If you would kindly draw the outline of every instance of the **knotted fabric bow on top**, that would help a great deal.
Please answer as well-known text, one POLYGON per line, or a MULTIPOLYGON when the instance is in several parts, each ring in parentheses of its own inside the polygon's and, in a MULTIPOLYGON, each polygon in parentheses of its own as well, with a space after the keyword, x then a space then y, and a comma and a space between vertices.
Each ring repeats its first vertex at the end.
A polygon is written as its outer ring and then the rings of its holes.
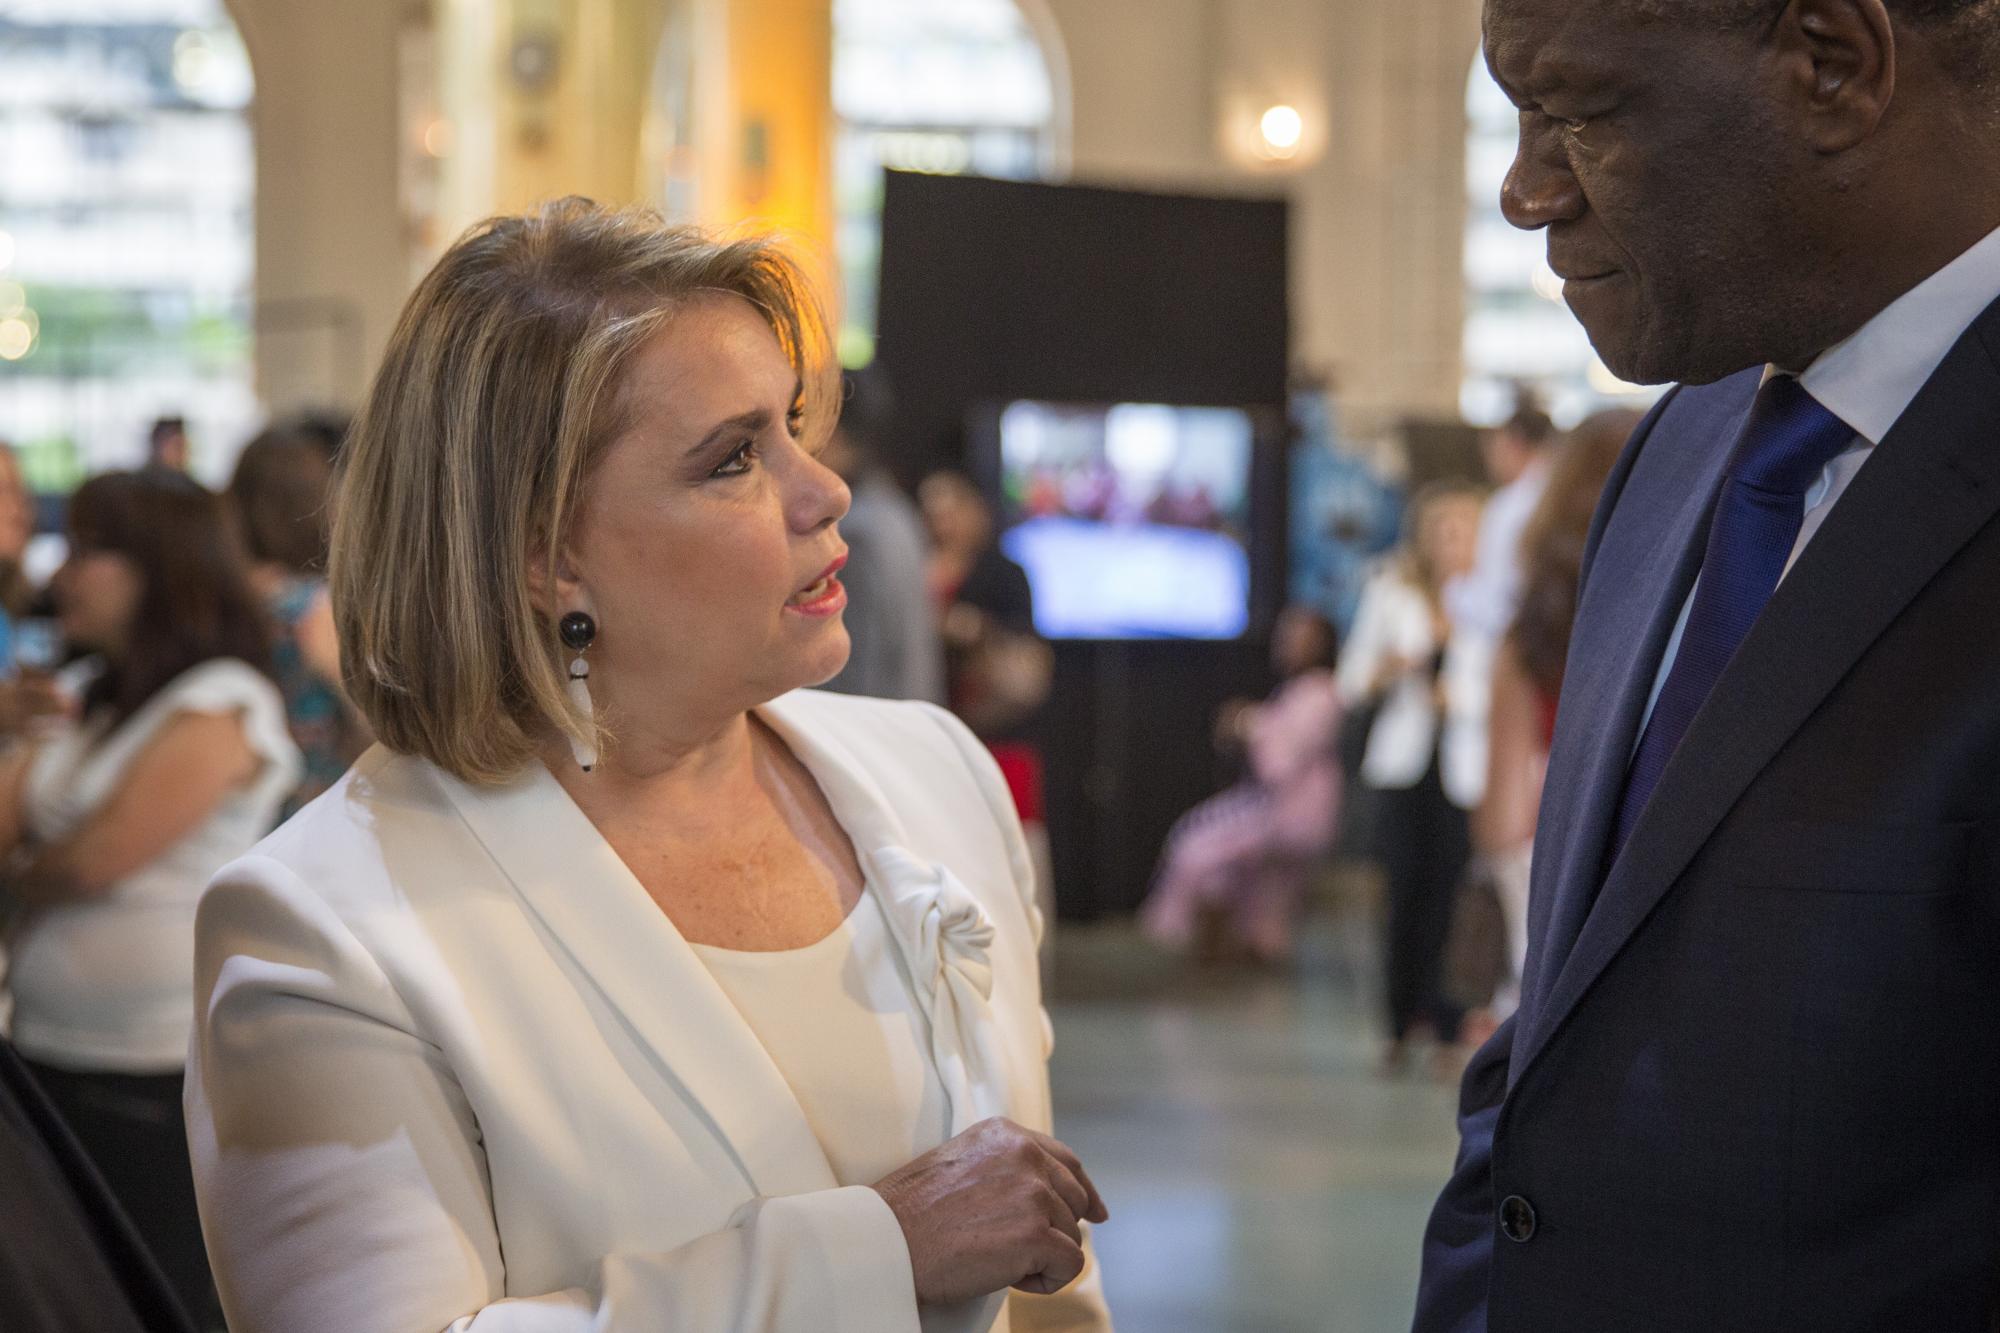
POLYGON ((1005 1058, 992 1006, 994 923, 971 891, 948 868, 921 860, 900 847, 880 847, 870 854, 885 913, 930 1031, 933 1061, 952 1107, 952 1134, 957 1135, 979 1121, 1008 1112, 1005 1058))

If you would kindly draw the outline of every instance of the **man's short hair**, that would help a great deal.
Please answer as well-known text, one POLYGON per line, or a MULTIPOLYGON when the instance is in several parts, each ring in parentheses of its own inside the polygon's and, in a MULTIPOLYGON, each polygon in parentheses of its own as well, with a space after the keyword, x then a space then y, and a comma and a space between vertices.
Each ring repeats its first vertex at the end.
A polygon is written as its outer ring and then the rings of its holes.
MULTIPOLYGON (((1936 29, 1939 57, 1947 73, 1966 87, 2000 91, 2000 0, 1882 0, 1894 20, 1916 27, 1936 29)), ((1625 0, 1636 12, 1648 18, 1752 28, 1773 21, 1789 0, 1625 0)))

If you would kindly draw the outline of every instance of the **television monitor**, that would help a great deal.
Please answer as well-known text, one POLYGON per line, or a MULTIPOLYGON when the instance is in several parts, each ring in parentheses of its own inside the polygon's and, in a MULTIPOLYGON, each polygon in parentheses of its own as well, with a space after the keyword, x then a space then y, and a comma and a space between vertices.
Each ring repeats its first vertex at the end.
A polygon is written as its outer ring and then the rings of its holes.
POLYGON ((1091 405, 1017 399, 990 410, 984 462, 1000 499, 1000 546, 1027 571, 1034 598, 1036 628, 1050 639, 1237 639, 1247 631, 1251 614, 1251 495, 1256 423, 1251 412, 1242 408, 1129 403, 1091 405))

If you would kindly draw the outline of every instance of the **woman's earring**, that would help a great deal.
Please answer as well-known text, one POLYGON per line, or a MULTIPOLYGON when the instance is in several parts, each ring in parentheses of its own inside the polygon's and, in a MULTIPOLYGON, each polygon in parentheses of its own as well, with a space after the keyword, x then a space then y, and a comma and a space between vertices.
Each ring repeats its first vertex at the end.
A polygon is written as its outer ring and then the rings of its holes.
MULTIPOLYGON (((588 686, 589 667, 584 655, 594 642, 597 632, 595 621, 587 612, 573 611, 564 616, 559 625, 559 635, 564 645, 575 653, 568 670, 568 693, 573 706, 590 721, 594 732, 594 709, 588 686)), ((574 760, 584 772, 591 771, 598 759, 594 743, 587 743, 572 737, 571 744, 574 760)))

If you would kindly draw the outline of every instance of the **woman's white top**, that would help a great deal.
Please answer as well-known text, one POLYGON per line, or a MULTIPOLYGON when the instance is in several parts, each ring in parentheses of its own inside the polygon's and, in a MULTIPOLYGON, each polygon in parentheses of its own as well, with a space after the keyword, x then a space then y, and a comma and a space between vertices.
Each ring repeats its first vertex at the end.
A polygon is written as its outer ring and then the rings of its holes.
POLYGON ((187 1092, 189 1143, 209 1255, 235 1333, 933 1333, 1102 1333, 1110 1328, 1094 1265, 1066 1292, 919 1312, 907 1244, 893 1211, 863 1180, 994 1114, 1049 1132, 1048 1030, 1041 1004, 1032 864, 997 765, 958 721, 930 706, 799 691, 757 710, 812 774, 859 857, 870 900, 840 938, 791 959, 719 959, 694 949, 544 767, 480 788, 377 746, 332 789, 215 879, 197 921, 197 1024, 187 1092), (844 951, 855 969, 845 1014, 794 1005, 794 996, 848 983, 844 951), (856 1032, 880 1053, 824 1058, 856 1032), (816 1050, 794 1007, 830 1034, 816 1050))
MULTIPOLYGON (((738 951, 698 944, 691 946, 757 1038, 792 1091, 840 1186, 869 1186, 952 1137, 952 1104, 931 1054, 932 1037, 872 886, 831 934, 803 948, 771 952, 738 951)), ((1004 1333, 1008 1326, 999 1301, 920 1311, 923 1333, 1004 1333)))
POLYGON ((746 952, 696 944, 694 950, 756 1036, 792 1090, 840 1185, 868 1186, 950 1138, 951 1105, 930 1055, 927 1025, 916 1003, 874 892, 864 891, 851 913, 825 938, 802 948, 773 952, 746 952))
POLYGON ((226 714, 240 717, 247 743, 264 764, 250 782, 230 792, 202 825, 95 899, 27 911, 9 932, 6 986, 13 1004, 12 1040, 24 1055, 44 1063, 74 1069, 142 1074, 176 1072, 184 1065, 192 1017, 194 925, 197 904, 209 878, 267 834, 285 795, 297 783, 301 760, 288 730, 281 694, 269 679, 238 659, 213 659, 179 675, 108 736, 103 722, 69 725, 42 744, 29 764, 22 795, 24 831, 37 842, 56 842, 68 837, 114 794, 131 765, 170 720, 183 713, 226 714))
MULTIPOLYGON (((1403 675, 1381 698, 1367 740, 1360 776, 1370 788, 1403 791, 1418 785, 1434 760, 1439 764, 1442 784, 1451 801, 1465 809, 1477 804, 1484 785, 1486 753, 1483 725, 1470 726, 1459 713, 1440 718, 1430 672, 1403 675)), ((1336 675, 1343 701, 1350 709, 1368 702, 1373 681, 1387 661, 1432 662, 1446 648, 1436 630, 1436 617, 1424 593, 1405 577, 1393 556, 1365 583, 1353 625, 1342 649, 1336 675)), ((1444 681, 1449 696, 1456 687, 1448 672, 1444 681)))

